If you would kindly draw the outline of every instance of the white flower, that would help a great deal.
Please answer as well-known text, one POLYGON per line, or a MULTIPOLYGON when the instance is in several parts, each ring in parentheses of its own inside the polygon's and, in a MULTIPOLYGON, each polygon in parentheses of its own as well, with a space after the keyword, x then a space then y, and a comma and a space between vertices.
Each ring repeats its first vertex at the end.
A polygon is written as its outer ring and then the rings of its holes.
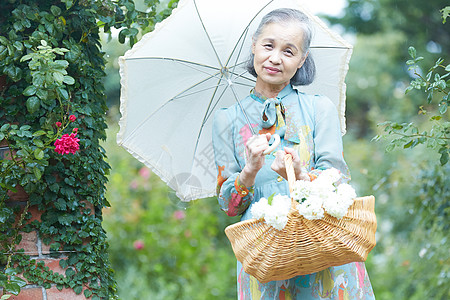
POLYGON ((313 180, 315 181, 311 182, 312 188, 310 195, 313 196, 319 197, 323 199, 329 198, 332 193, 334 193, 335 189, 335 188, 330 181, 322 180, 324 181, 313 180))
POLYGON ((311 194, 313 189, 313 185, 312 182, 310 182, 302 180, 299 180, 295 182, 294 186, 291 197, 292 196, 294 200, 301 202, 303 198, 308 198, 311 194))
POLYGON ((284 196, 277 194, 279 195, 274 196, 271 206, 280 209, 280 211, 288 213, 291 207, 291 200, 288 196, 284 195, 284 196))
POLYGON ((288 220, 287 215, 289 211, 287 212, 283 211, 283 209, 278 207, 271 207, 271 209, 267 211, 266 210, 265 219, 266 223, 278 230, 282 230, 285 226, 286 225, 288 220))
POLYGON ((335 195, 336 196, 328 198, 325 202, 324 200, 323 207, 327 213, 339 219, 346 215, 349 205, 343 201, 335 195))
POLYGON ((353 199, 356 198, 356 192, 350 185, 345 183, 338 185, 337 184, 341 178, 340 172, 336 168, 331 168, 321 172, 317 179, 311 182, 299 181, 296 182, 293 193, 295 195, 292 197, 300 203, 297 208, 301 215, 308 219, 321 219, 324 215, 325 210, 329 214, 339 219, 346 215, 349 207, 353 204, 353 199))
POLYGON ((252 217, 258 220, 264 218, 265 214, 266 211, 269 210, 270 207, 266 198, 262 198, 257 202, 252 204, 251 211, 252 217))
POLYGON ((340 171, 334 168, 328 168, 330 169, 323 170, 319 175, 315 181, 317 181, 321 184, 328 185, 332 185, 341 179, 340 171))
POLYGON ((324 211, 322 207, 323 203, 323 199, 319 197, 315 196, 310 196, 309 198, 304 201, 304 202, 297 205, 297 208, 300 214, 304 216, 305 218, 310 220, 317 219, 321 219, 324 215, 324 211))
POLYGON ((271 205, 268 204, 268 199, 262 198, 257 202, 253 204, 251 208, 251 212, 252 216, 258 220, 264 218, 265 222, 269 225, 279 230, 283 229, 287 223, 288 219, 287 216, 290 210, 291 206, 291 199, 287 196, 277 195, 273 197, 271 205))
POLYGON ((350 185, 346 183, 341 183, 337 188, 336 193, 339 198, 349 199, 353 200, 357 196, 355 191, 353 187, 350 185))

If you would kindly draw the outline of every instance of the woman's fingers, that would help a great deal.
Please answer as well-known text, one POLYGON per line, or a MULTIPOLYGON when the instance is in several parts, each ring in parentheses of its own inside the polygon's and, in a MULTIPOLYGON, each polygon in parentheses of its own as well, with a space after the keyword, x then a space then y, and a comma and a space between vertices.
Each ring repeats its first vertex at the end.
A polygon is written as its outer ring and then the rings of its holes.
POLYGON ((269 146, 268 142, 270 139, 270 133, 266 134, 260 135, 255 135, 250 138, 249 139, 246 145, 250 155, 261 155, 269 146))

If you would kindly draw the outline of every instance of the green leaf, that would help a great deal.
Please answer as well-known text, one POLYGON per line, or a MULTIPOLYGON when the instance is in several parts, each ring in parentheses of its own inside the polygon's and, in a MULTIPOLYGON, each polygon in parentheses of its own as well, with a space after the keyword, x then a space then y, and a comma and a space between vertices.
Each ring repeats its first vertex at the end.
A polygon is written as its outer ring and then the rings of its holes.
POLYGON ((445 147, 446 146, 442 147, 439 151, 439 153, 441 153, 440 161, 441 165, 444 165, 448 163, 449 159, 449 152, 450 150, 445 147))
POLYGON ((40 180, 42 176, 42 172, 41 171, 38 167, 34 167, 33 170, 34 175, 38 181, 39 180, 40 180))
MULTIPOLYGON (((41 160, 44 158, 44 153, 41 148, 36 148, 34 151, 34 155, 36 159, 41 160)), ((40 177, 39 178, 40 180, 40 177)))
POLYGON ((92 291, 87 289, 85 290, 84 291, 84 296, 87 298, 91 297, 92 293, 92 291))
POLYGON ((65 69, 69 66, 69 62, 65 60, 55 60, 54 63, 57 66, 63 69, 65 69))
POLYGON ((60 267, 64 269, 68 267, 68 263, 67 260, 65 260, 61 259, 59 263, 60 266, 62 266, 60 267))
POLYGON ((32 85, 29 86, 23 91, 23 95, 26 96, 31 96, 35 94, 36 92, 36 86, 32 85))
POLYGON ((62 87, 58 87, 57 90, 58 95, 64 100, 69 100, 69 95, 67 91, 67 90, 62 87))
POLYGON ((416 56, 416 49, 414 47, 410 46, 408 49, 408 52, 410 56, 414 59, 416 56))
POLYGON ((75 287, 74 287, 73 291, 74 289, 74 291, 77 295, 81 294, 82 290, 82 286, 77 286, 75 287))
POLYGON ((440 10, 440 11, 442 15, 442 19, 443 19, 442 23, 445 24, 446 22, 447 17, 449 17, 450 15, 450 6, 447 6, 440 10))
POLYGON ((9 283, 5 284, 5 289, 9 292, 15 295, 17 295, 19 294, 21 289, 19 285, 15 283, 9 283))
POLYGON ((275 193, 271 194, 268 198, 268 204, 271 205, 274 197, 275 195, 275 193))
POLYGON ((19 277, 15 276, 11 276, 10 281, 12 283, 14 283, 20 286, 21 287, 23 287, 27 285, 27 282, 19 277))
POLYGON ((432 120, 438 120, 442 119, 442 117, 438 115, 434 116, 433 116, 429 119, 432 120))
POLYGON ((75 275, 75 271, 71 268, 69 268, 65 271, 65 275, 68 277, 72 277, 71 276, 75 275))
POLYGON ((72 85, 76 82, 75 81, 73 77, 66 75, 65 77, 64 75, 63 81, 65 84, 72 85))
POLYGON ((32 58, 33 56, 32 54, 28 54, 23 56, 22 57, 20 60, 20 62, 26 61, 32 58))
POLYGON ((62 73, 58 72, 53 72, 53 77, 55 80, 56 81, 61 84, 62 83, 64 79, 64 75, 62 73))
POLYGON ((50 9, 53 15, 55 16, 59 16, 61 13, 61 9, 59 7, 52 5, 50 9))
POLYGON ((46 134, 46 132, 42 130, 39 130, 35 132, 34 131, 33 136, 37 137, 35 136, 41 136, 46 134))
POLYGON ((119 32, 118 39, 121 44, 123 44, 125 41, 126 36, 130 35, 130 30, 126 28, 124 29, 123 29, 119 32))
POLYGON ((394 150, 395 146, 395 144, 391 142, 391 143, 387 145, 385 150, 387 151, 385 152, 390 152, 394 150))
POLYGON ((42 100, 47 100, 48 95, 48 91, 44 89, 38 89, 36 92, 36 96, 40 98, 42 100))
POLYGON ((22 51, 24 48, 22 43, 18 41, 17 41, 13 43, 14 49, 15 47, 18 51, 22 51))
POLYGON ((9 123, 5 123, 7 124, 3 124, 0 128, 0 131, 5 131, 10 128, 10 124, 9 123))
POLYGON ((441 102, 439 106, 439 110, 440 114, 445 114, 447 111, 447 103, 445 102, 441 102))
POLYGON ((26 105, 28 112, 32 114, 36 112, 40 109, 40 100, 35 96, 28 98, 26 102, 26 105))
POLYGON ((44 144, 42 140, 38 139, 33 139, 33 141, 34 145, 35 145, 40 148, 43 148, 44 146, 44 144))
POLYGON ((73 6, 74 0, 61 0, 61 2, 66 4, 66 8, 67 10, 71 8, 73 6))

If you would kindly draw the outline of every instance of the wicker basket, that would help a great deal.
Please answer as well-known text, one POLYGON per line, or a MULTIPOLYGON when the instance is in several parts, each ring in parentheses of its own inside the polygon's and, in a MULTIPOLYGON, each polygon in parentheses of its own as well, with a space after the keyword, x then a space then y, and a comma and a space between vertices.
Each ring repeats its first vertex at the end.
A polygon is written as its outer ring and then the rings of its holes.
MULTIPOLYGON (((271 281, 288 279, 298 275, 312 274, 332 266, 337 266, 356 261, 365 261, 368 254, 375 245, 375 233, 377 225, 374 210, 375 199, 372 195, 355 199, 353 205, 349 208, 348 212, 342 219, 338 219, 325 213, 324 218, 317 220, 307 220, 295 209, 291 209, 288 215, 288 221, 284 229, 280 231, 259 220, 247 220, 229 226, 224 230, 230 242, 236 257, 242 264, 245 272, 253 276, 263 283, 271 281)), ((295 178, 292 166, 292 161, 288 159, 287 166, 289 186, 292 188, 295 178)))

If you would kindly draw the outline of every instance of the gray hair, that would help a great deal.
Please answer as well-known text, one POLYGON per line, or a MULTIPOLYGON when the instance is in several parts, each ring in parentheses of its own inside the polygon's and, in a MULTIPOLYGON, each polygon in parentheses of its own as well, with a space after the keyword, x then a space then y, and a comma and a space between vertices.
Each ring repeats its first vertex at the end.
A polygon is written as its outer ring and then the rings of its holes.
MULTIPOLYGON (((289 22, 294 21, 298 23, 302 29, 303 33, 303 43, 301 46, 301 50, 304 55, 308 55, 304 63, 300 69, 299 68, 290 81, 291 84, 296 86, 303 85, 308 85, 312 83, 315 77, 316 70, 314 61, 310 52, 310 46, 312 38, 312 25, 308 17, 302 12, 296 9, 280 8, 270 12, 263 17, 256 31, 253 36, 253 40, 257 39, 266 25, 273 23, 280 23, 285 24, 289 22)), ((246 68, 249 73, 255 77, 258 77, 254 67, 254 55, 252 52, 246 64, 246 68)))

